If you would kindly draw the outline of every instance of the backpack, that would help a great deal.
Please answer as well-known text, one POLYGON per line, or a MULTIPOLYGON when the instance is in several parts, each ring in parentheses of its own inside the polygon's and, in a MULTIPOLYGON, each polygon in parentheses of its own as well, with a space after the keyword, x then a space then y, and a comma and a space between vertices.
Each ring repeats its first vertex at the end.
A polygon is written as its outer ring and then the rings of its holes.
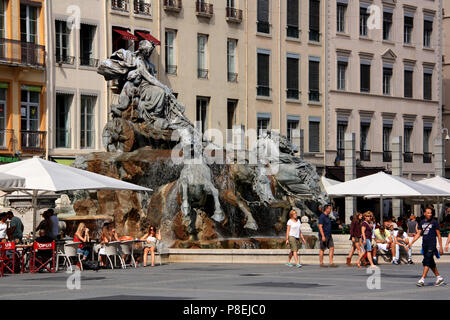
POLYGON ((84 270, 89 270, 98 271, 100 268, 99 262, 97 261, 82 261, 83 269, 84 270))

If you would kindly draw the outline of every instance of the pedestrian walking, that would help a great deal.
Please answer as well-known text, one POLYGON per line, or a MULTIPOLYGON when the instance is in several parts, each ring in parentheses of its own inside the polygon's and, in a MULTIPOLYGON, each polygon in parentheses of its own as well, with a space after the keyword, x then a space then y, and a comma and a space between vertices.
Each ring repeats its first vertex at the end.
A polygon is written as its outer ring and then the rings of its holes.
POLYGON ((347 255, 347 260, 346 264, 352 267, 351 260, 354 254, 355 250, 357 250, 359 258, 361 258, 363 254, 360 243, 361 237, 361 227, 362 213, 358 212, 357 211, 353 217, 352 216, 352 221, 350 229, 350 239, 352 242, 352 247, 348 256, 347 255))
POLYGON ((301 224, 299 219, 295 210, 291 210, 289 214, 290 218, 287 223, 286 240, 286 245, 290 245, 290 251, 288 261, 286 264, 287 266, 292 267, 291 260, 293 256, 295 261, 297 269, 301 267, 301 264, 299 262, 298 251, 300 248, 300 237, 302 242, 307 243, 301 232, 300 228, 301 224))
MULTIPOLYGON (((371 267, 376 268, 376 267, 373 262, 372 257, 372 233, 373 233, 371 224, 370 223, 372 219, 372 214, 369 210, 363 214, 363 221, 361 224, 361 232, 362 242, 368 258, 371 267)), ((358 268, 361 268, 360 262, 361 260, 362 259, 358 258, 357 263, 358 268)))
POLYGON ((439 224, 437 220, 433 218, 432 209, 427 207, 424 214, 424 219, 419 223, 418 227, 418 231, 419 231, 409 245, 411 249, 413 245, 420 237, 422 234, 422 252, 424 257, 423 262, 424 269, 422 275, 420 279, 417 283, 417 286, 423 287, 425 283, 425 279, 430 269, 432 270, 436 277, 435 286, 439 286, 443 284, 445 279, 440 275, 433 257, 443 254, 442 238, 440 232, 440 228, 439 224), (436 246, 436 238, 438 239, 440 248, 439 249, 439 253, 436 246))
POLYGON ((409 220, 407 223, 407 233, 409 237, 414 237, 418 232, 418 223, 417 223, 415 215, 411 215, 409 218, 409 220))
POLYGON ((332 237, 331 228, 331 222, 329 216, 332 210, 331 205, 328 204, 324 206, 323 211, 319 218, 319 234, 320 244, 319 257, 320 267, 327 267, 323 263, 324 250, 329 249, 329 267, 337 267, 337 265, 333 263, 334 251, 334 242, 332 237))

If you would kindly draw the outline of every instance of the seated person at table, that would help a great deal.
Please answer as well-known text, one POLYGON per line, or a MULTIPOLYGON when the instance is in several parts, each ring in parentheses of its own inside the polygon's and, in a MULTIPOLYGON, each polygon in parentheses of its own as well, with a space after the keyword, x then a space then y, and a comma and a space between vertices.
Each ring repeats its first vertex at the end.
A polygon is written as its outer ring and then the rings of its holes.
POLYGON ((145 240, 144 246, 143 267, 147 267, 147 257, 149 250, 151 253, 151 259, 152 261, 151 266, 154 267, 155 263, 155 252, 156 244, 157 240, 161 241, 161 237, 160 230, 156 234, 156 228, 152 226, 150 226, 148 233, 144 235, 141 239, 141 240, 145 240))
POLYGON ((87 260, 87 259, 89 255, 89 250, 84 243, 90 242, 89 231, 90 230, 86 227, 85 223, 81 222, 78 227, 73 240, 75 242, 82 242, 79 246, 76 252, 82 255, 83 255, 83 261, 87 260))
POLYGON ((102 233, 100 239, 100 243, 101 247, 99 251, 99 255, 101 260, 100 262, 100 266, 106 266, 106 255, 105 244, 111 242, 115 241, 119 241, 119 238, 116 232, 116 231, 111 223, 105 223, 105 224, 102 229, 102 233))
POLYGON ((377 229, 375 231, 375 238, 377 246, 377 249, 382 251, 385 253, 389 251, 390 250, 394 259, 395 255, 395 248, 392 237, 391 233, 387 230, 385 229, 384 225, 382 225, 377 229))
POLYGON ((413 264, 412 257, 412 248, 409 248, 409 238, 407 234, 401 229, 397 230, 399 231, 394 232, 394 239, 396 246, 396 255, 394 259, 394 264, 400 264, 400 252, 401 248, 402 248, 407 251, 408 255, 408 259, 407 263, 409 264, 413 264))
MULTIPOLYGON (((35 238, 35 242, 40 243, 52 243, 54 240, 50 237, 47 235, 47 231, 44 229, 40 229, 38 232, 39 237, 35 238)), ((38 250, 36 256, 39 261, 44 262, 51 258, 53 254, 52 250, 38 250)), ((41 265, 37 260, 36 262, 36 266, 38 269, 41 265)))

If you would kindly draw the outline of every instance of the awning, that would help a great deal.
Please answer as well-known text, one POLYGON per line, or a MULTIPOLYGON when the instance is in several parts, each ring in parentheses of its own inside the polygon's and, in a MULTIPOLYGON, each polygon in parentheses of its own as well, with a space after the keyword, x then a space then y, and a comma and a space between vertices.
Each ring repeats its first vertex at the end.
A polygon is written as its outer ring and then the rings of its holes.
POLYGON ((144 39, 149 41, 155 44, 156 45, 161 45, 161 42, 150 34, 148 33, 137 31, 136 32, 137 34, 144 39))
POLYGON ((140 40, 134 35, 124 30, 116 29, 114 29, 112 30, 120 34, 124 40, 130 40, 136 41, 140 40))

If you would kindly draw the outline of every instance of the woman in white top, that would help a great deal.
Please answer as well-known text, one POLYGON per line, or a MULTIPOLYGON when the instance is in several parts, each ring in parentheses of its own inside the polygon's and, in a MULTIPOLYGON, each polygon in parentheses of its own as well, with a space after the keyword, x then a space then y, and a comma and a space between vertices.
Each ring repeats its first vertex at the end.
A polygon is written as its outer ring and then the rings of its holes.
POLYGON ((150 226, 149 231, 140 239, 146 241, 144 244, 144 248, 143 267, 147 267, 147 259, 148 253, 150 250, 151 254, 151 266, 154 267, 155 263, 155 252, 156 244, 157 240, 161 241, 161 237, 160 230, 156 233, 156 228, 152 226, 150 226))
POLYGON ((293 265, 290 262, 293 255, 296 265, 296 267, 300 268, 302 264, 299 264, 298 251, 300 247, 300 243, 299 238, 301 237, 303 243, 307 243, 306 242, 300 230, 300 226, 301 224, 297 217, 297 213, 295 210, 291 210, 289 214, 290 218, 287 223, 286 240, 286 245, 290 245, 290 251, 288 261, 286 265, 290 267, 293 265))
POLYGON ((7 240, 7 231, 8 227, 7 220, 7 214, 8 213, 4 212, 0 214, 0 242, 6 242, 7 240))

